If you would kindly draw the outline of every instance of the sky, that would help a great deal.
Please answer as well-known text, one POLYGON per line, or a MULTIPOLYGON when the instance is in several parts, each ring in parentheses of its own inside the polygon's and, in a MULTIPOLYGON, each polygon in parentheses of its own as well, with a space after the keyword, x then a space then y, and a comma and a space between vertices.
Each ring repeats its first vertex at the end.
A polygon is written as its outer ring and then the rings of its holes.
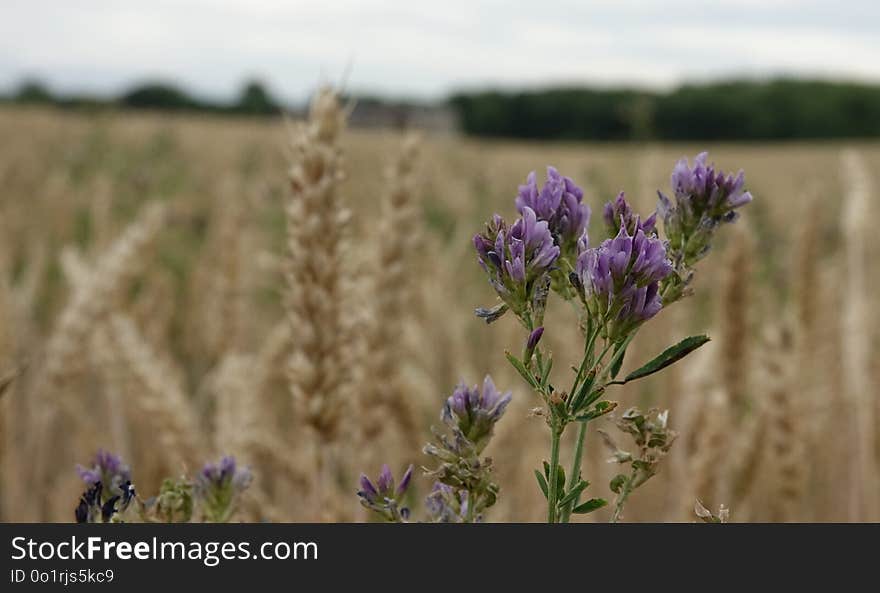
POLYGON ((40 78, 55 92, 114 94, 146 79, 177 82, 203 98, 231 99, 246 79, 261 79, 278 98, 301 101, 321 82, 341 83, 351 90, 400 98, 439 99, 456 90, 491 87, 530 88, 553 84, 628 85, 663 90, 687 82, 738 76, 787 75, 880 82, 880 1, 749 0, 698 2, 691 0, 532 0, 528 2, 463 0, 326 0, 322 2, 291 0, 0 0, 0 89, 13 89, 25 77, 40 78))

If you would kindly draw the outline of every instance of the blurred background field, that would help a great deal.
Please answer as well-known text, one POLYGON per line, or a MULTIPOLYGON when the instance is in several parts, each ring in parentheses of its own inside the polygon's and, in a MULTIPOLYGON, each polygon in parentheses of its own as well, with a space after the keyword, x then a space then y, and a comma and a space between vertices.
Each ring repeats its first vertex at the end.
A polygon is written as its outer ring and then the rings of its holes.
MULTIPOLYGON (((243 518, 251 520, 362 520, 354 494, 357 473, 387 460, 395 469, 427 460, 409 445, 414 435, 391 422, 369 442, 353 447, 342 436, 338 463, 316 513, 308 431, 292 410, 283 363, 290 340, 282 299, 290 124, 281 119, 115 110, 87 113, 7 105, 0 113, 0 377, 16 375, 1 401, 0 520, 70 520, 81 487, 73 465, 86 462, 98 446, 118 452, 132 465, 139 491, 154 492, 162 477, 192 470, 209 457, 232 452, 254 470, 255 480, 243 518), (95 282, 94 273, 108 278, 99 302, 77 301, 77 289, 95 282), (151 199, 166 205, 166 216, 158 224, 143 207, 151 199), (127 232, 132 245, 126 253, 117 240, 127 232)), ((657 189, 667 190, 674 161, 708 149, 711 161, 728 171, 742 168, 755 201, 700 266, 695 297, 674 305, 645 327, 623 368, 635 368, 673 340, 704 331, 714 339, 691 360, 610 397, 624 404, 670 408, 671 425, 682 434, 663 469, 627 506, 627 521, 691 521, 694 499, 730 507, 733 521, 880 521, 880 355, 880 242, 874 228, 880 212, 880 144, 872 140, 774 143, 599 143, 480 140, 445 131, 423 134, 413 176, 415 217, 398 232, 414 238, 399 285, 382 289, 409 291, 400 311, 400 406, 410 409, 424 442, 445 398, 459 379, 475 384, 487 373, 516 395, 490 450, 503 491, 489 521, 541 521, 542 502, 531 472, 546 454, 545 427, 528 413, 538 403, 509 368, 502 352, 520 348, 525 337, 511 318, 487 327, 472 314, 474 308, 495 299, 478 266, 469 240, 494 211, 510 217, 517 187, 530 171, 553 165, 582 185, 593 212, 590 236, 601 237, 601 206, 623 189, 644 214, 654 209, 657 189)), ((398 129, 353 129, 345 132, 343 200, 352 210, 350 268, 368 276, 380 237, 389 170, 404 138, 398 129)), ((546 336, 562 376, 581 348, 577 328, 560 315, 546 336)), ((615 472, 595 432, 588 439, 585 473, 601 496, 615 472)), ((344 413, 343 434, 355 435, 361 412, 353 400, 344 413)), ((376 295, 365 290, 355 301, 369 320, 376 295)))

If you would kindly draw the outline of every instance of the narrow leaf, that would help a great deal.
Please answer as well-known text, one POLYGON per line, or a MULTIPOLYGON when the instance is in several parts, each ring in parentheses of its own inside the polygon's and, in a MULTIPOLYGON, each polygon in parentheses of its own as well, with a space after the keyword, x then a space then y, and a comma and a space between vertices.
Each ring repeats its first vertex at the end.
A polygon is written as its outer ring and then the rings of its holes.
POLYGON ((568 493, 559 501, 559 507, 562 508, 566 506, 570 503, 575 502, 583 491, 585 489, 589 486, 589 482, 582 480, 580 482, 570 489, 568 493))
POLYGON ((545 388, 547 387, 550 374, 553 364, 553 360, 551 355, 548 355, 547 360, 544 366, 542 374, 541 382, 541 386, 545 388))
POLYGON ((689 354, 706 343, 710 340, 707 336, 703 335, 687 337, 677 344, 668 348, 652 360, 643 366, 627 375, 621 384, 648 376, 657 372, 671 365, 689 354))
POLYGON ((589 396, 583 402, 581 407, 585 408, 591 405, 599 399, 605 392, 605 388, 600 386, 600 387, 591 392, 589 396))
POLYGON ((612 364, 610 368, 610 375, 611 379, 615 379, 619 372, 622 366, 628 344, 628 340, 626 343, 620 345, 615 351, 615 356, 612 361, 612 364), (620 354, 618 357, 617 354, 618 350, 620 350, 620 354))
POLYGON ((562 465, 557 465, 557 492, 560 496, 564 492, 565 482, 565 472, 562 465))
POLYGON ((614 401, 604 400, 599 402, 590 410, 584 414, 576 417, 576 421, 589 421, 609 413, 615 409, 618 404, 614 401))
POLYGON ((573 413, 578 413, 584 406, 584 400, 592 387, 595 380, 595 372, 591 372, 586 375, 574 396, 571 400, 570 407, 573 413))
POLYGON ((528 371, 520 360, 515 357, 509 352, 505 352, 505 356, 510 363, 519 373, 528 384, 534 389, 539 390, 540 388, 535 379, 528 371))
POLYGON ((594 498, 596 499, 591 499, 575 507, 572 512, 576 514, 587 514, 603 507, 607 505, 607 501, 600 498, 594 498))
POLYGON ((546 500, 548 497, 548 490, 547 483, 545 479, 538 470, 534 470, 534 473, 537 480, 540 488, 546 500))
POLYGON ((609 362, 609 366, 612 373, 612 378, 619 370, 622 364, 622 359, 630 342, 634 339, 636 332, 629 335, 622 343, 615 348, 613 356, 609 362))

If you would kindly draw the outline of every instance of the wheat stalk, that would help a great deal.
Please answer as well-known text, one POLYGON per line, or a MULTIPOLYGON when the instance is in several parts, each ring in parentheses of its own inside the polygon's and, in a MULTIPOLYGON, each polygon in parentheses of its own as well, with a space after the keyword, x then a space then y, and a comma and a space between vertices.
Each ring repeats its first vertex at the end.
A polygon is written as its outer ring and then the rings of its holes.
POLYGON ((122 314, 114 314, 108 321, 108 338, 115 354, 116 364, 124 368, 140 388, 136 391, 128 394, 128 401, 154 429, 160 452, 170 458, 172 466, 182 466, 195 462, 203 457, 201 438, 202 432, 190 401, 182 386, 175 379, 175 373, 144 338, 131 318, 122 314))
POLYGON ((722 388, 717 388, 703 395, 706 399, 703 409, 703 413, 694 436, 695 446, 689 461, 688 478, 691 487, 683 502, 684 516, 690 517, 694 499, 711 500, 714 504, 721 501, 715 500, 723 495, 720 491, 721 470, 725 465, 725 455, 729 445, 729 437, 731 422, 730 399, 722 388))
POLYGON ((766 412, 768 419, 768 455, 765 459, 767 470, 764 478, 770 489, 766 507, 771 520, 784 522, 801 519, 806 475, 807 459, 805 454, 806 436, 804 418, 796 403, 792 334, 784 327, 768 327, 761 361, 762 379, 760 383, 767 399, 766 412))
POLYGON ((844 238, 845 268, 842 339, 844 374, 844 392, 850 403, 852 428, 852 435, 855 440, 849 487, 850 493, 850 519, 856 521, 876 521, 880 492, 877 487, 877 454, 875 446, 876 421, 874 399, 877 393, 872 390, 869 363, 869 300, 864 271, 868 269, 867 246, 871 232, 870 202, 872 190, 868 173, 862 157, 857 151, 847 150, 841 156, 846 195, 842 215, 842 229, 844 238))
POLYGON ((415 196, 415 180, 414 171, 419 141, 415 136, 409 136, 404 142, 401 152, 386 174, 387 192, 376 239, 378 250, 371 274, 373 302, 366 342, 367 366, 365 376, 365 388, 361 393, 362 436, 364 444, 374 444, 388 426, 388 416, 394 419, 401 430, 407 448, 417 451, 422 437, 421 426, 413 399, 405 391, 405 384, 400 372, 404 351, 404 325, 415 295, 413 256, 419 239, 418 226, 419 213, 415 196))
POLYGON ((300 420, 313 431, 314 438, 312 444, 316 479, 313 511, 320 512, 326 469, 324 460, 337 436, 343 408, 351 397, 351 375, 354 366, 351 304, 348 302, 346 248, 350 215, 340 196, 340 185, 344 175, 338 139, 345 125, 345 114, 335 93, 329 87, 319 90, 312 103, 308 121, 299 125, 294 138, 295 161, 290 174, 291 197, 287 204, 287 247, 285 273, 287 284, 285 307, 293 341, 293 350, 288 363, 288 383, 300 420))
POLYGON ((726 253, 719 299, 719 356, 718 360, 721 382, 730 403, 735 419, 740 421, 747 413, 750 405, 748 371, 750 364, 749 337, 750 333, 750 312, 754 303, 751 299, 751 261, 754 254, 753 241, 744 223, 735 227, 732 243, 726 253))
POLYGON ((226 180, 221 186, 215 202, 208 232, 207 243, 193 277, 192 298, 197 301, 191 325, 193 337, 199 339, 192 349, 200 353, 209 365, 215 363, 228 349, 240 347, 244 322, 243 249, 247 209, 245 200, 231 188, 232 180, 226 180))
POLYGON ((127 281, 136 275, 144 261, 147 246, 153 242, 162 228, 165 217, 165 207, 157 203, 147 205, 136 220, 98 261, 92 273, 80 278, 77 272, 77 287, 70 301, 62 312, 47 343, 45 358, 44 380, 49 386, 59 387, 68 372, 76 369, 81 347, 86 340, 90 332, 107 312, 127 281))
POLYGON ((120 295, 128 280, 134 277, 146 259, 147 247, 156 239, 165 219, 165 207, 157 203, 150 203, 143 209, 138 217, 99 259, 92 272, 78 279, 71 298, 62 311, 47 341, 42 371, 38 375, 30 396, 37 399, 31 409, 39 415, 31 419, 36 428, 29 433, 32 483, 45 484, 51 452, 61 434, 55 430, 60 420, 66 418, 72 423, 87 426, 91 423, 88 412, 77 406, 76 398, 64 396, 71 392, 71 381, 83 371, 82 349, 120 295))

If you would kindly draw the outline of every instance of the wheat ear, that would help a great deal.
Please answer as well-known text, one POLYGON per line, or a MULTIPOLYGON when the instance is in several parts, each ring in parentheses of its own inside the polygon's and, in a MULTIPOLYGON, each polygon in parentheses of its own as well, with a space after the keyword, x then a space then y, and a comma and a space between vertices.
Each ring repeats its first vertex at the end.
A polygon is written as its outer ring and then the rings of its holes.
POLYGON ((374 304, 367 336, 367 370, 361 400, 362 427, 364 443, 373 443, 388 426, 389 416, 395 420, 409 449, 417 451, 422 437, 418 413, 412 401, 407 395, 400 369, 404 351, 404 325, 415 296, 415 290, 413 257, 418 239, 419 213, 415 196, 415 180, 414 169, 418 152, 418 138, 411 136, 404 141, 401 152, 386 174, 387 193, 385 198, 377 236, 378 250, 371 275, 374 304))
POLYGON ((114 314, 108 321, 108 338, 114 348, 116 364, 124 368, 136 383, 138 390, 128 394, 129 403, 137 410, 156 432, 158 444, 157 450, 168 456, 172 465, 180 466, 193 463, 203 457, 202 433, 192 405, 183 387, 175 379, 176 372, 168 368, 166 361, 154 351, 130 317, 122 314, 114 314))

